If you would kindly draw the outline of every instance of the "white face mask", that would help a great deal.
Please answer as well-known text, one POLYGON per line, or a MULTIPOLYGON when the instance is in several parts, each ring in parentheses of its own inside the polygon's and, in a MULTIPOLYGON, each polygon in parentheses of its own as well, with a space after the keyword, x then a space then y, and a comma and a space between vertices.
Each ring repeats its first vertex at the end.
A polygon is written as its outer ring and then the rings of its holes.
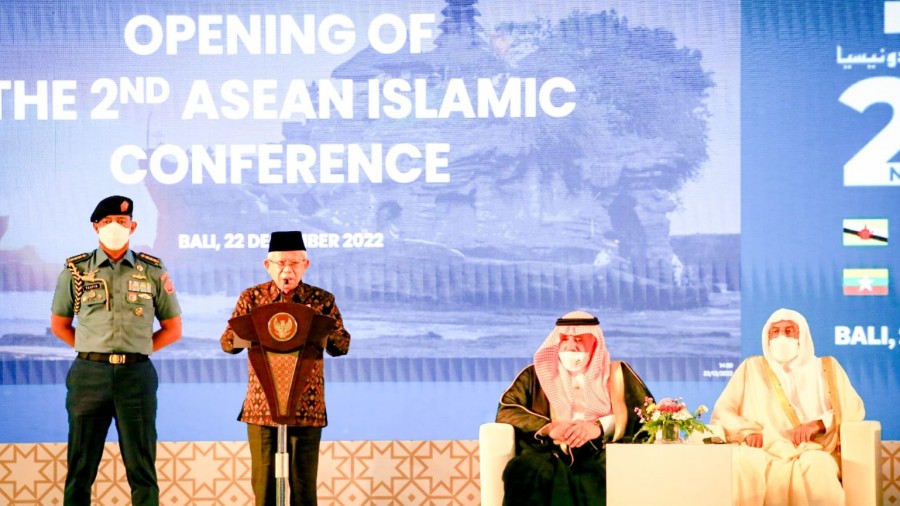
POLYGON ((772 358, 781 363, 787 363, 796 357, 799 352, 799 339, 789 338, 782 335, 769 340, 769 351, 772 358))
POLYGON ((579 372, 584 369, 587 364, 588 355, 587 352, 577 351, 559 351, 559 357, 560 361, 564 368, 571 372, 579 372))
POLYGON ((100 242, 110 250, 115 251, 122 249, 128 242, 131 234, 131 230, 118 224, 119 223, 112 222, 100 228, 98 232, 100 242))

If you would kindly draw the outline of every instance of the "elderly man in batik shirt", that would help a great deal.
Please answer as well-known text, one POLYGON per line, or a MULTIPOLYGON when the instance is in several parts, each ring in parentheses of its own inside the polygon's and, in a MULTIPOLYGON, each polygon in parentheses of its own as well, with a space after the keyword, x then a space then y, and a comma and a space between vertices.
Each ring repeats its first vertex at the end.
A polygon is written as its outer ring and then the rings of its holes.
MULTIPOLYGON (((327 338, 325 350, 331 356, 346 355, 350 344, 350 335, 344 328, 341 314, 330 292, 302 282, 302 278, 310 263, 300 231, 272 232, 268 256, 262 263, 273 280, 244 290, 237 301, 232 317, 246 315, 258 306, 279 302, 290 302, 307 305, 317 312, 336 319, 336 327, 327 338)), ((322 428, 327 425, 324 392, 323 360, 319 359, 313 366, 305 384, 299 385, 303 399, 296 414, 299 424, 287 427, 290 474, 291 506, 315 505, 317 469, 322 428)), ((277 448, 277 425, 272 418, 265 392, 253 367, 248 365, 248 388, 239 419, 247 424, 252 466, 251 481, 257 506, 275 505, 274 460, 277 448)), ((235 335, 229 325, 220 338, 222 350, 228 353, 239 353, 243 348, 235 348, 235 335)))
POLYGON ((762 356, 750 356, 738 367, 717 402, 711 416, 711 424, 721 426, 729 443, 737 443, 734 476, 734 505, 844 505, 845 497, 840 481, 839 429, 841 422, 860 421, 865 417, 863 403, 840 364, 831 357, 816 357, 808 323, 800 313, 788 309, 779 309, 770 316, 762 331, 762 356))
POLYGON ((534 362, 521 371, 501 398, 496 421, 514 425, 517 445, 516 454, 504 470, 504 503, 510 505, 601 505, 606 503, 605 466, 605 441, 632 442, 641 425, 635 409, 643 405, 645 398, 652 397, 645 384, 625 362, 611 361, 597 317, 587 312, 573 311, 558 320, 555 327, 534 355, 534 362))

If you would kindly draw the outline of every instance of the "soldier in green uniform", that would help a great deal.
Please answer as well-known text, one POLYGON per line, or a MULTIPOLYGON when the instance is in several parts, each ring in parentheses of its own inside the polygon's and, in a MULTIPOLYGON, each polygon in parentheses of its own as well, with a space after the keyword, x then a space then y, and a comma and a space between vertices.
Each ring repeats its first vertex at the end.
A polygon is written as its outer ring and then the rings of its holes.
POLYGON ((182 332, 181 314, 173 283, 160 258, 129 250, 129 238, 138 225, 133 219, 133 201, 127 197, 111 196, 99 202, 90 218, 99 239, 99 247, 93 251, 68 258, 65 267, 59 276, 52 303, 51 332, 75 349, 78 354, 68 373, 66 405, 69 425, 67 457, 68 470, 64 494, 64 505, 91 505, 91 488, 96 477, 110 423, 115 419, 133 506, 159 505, 159 491, 155 466, 156 452, 157 373, 149 357, 154 352, 178 340, 182 332), (160 328, 154 332, 154 318, 160 322, 160 328), (72 323, 77 315, 77 326, 72 323))

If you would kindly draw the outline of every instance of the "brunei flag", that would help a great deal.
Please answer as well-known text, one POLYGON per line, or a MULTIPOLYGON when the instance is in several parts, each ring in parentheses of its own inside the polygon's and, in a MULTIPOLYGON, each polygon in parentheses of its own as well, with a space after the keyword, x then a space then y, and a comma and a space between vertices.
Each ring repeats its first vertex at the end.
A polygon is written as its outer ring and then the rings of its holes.
POLYGON ((888 219, 843 219, 843 246, 888 246, 888 219))
POLYGON ((867 269, 855 268, 843 269, 843 294, 846 296, 884 296, 888 295, 888 285, 889 271, 885 268, 867 269))

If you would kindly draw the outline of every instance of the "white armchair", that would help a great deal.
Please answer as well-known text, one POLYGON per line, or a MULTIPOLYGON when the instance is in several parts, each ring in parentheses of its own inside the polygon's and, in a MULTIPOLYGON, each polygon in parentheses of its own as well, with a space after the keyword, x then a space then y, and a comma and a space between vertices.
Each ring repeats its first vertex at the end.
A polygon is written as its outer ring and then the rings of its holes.
MULTIPOLYGON (((847 506, 883 506, 881 447, 881 425, 879 421, 845 422, 841 427, 843 485, 845 492, 847 506)), ((481 496, 481 506, 502 506, 503 490, 502 474, 507 462, 515 455, 514 429, 511 425, 499 423, 486 423, 481 425, 479 432, 479 449, 481 496)))
POLYGON ((846 498, 845 505, 850 506, 883 506, 883 500, 881 445, 881 422, 867 420, 859 422, 849 422, 841 425, 842 482, 846 498))
POLYGON ((479 455, 481 498, 481 506, 502 506, 504 492, 502 475, 506 465, 515 453, 514 429, 512 425, 501 423, 485 423, 480 426, 479 435, 479 455))

